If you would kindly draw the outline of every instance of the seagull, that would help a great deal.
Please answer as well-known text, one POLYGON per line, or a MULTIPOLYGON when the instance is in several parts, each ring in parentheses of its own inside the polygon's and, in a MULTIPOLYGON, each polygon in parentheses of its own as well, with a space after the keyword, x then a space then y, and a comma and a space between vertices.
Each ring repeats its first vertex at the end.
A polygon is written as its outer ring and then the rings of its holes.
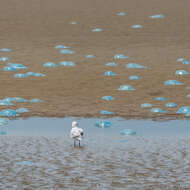
POLYGON ((81 141, 84 134, 83 131, 83 129, 78 127, 78 122, 74 121, 72 123, 72 128, 70 132, 70 137, 74 139, 74 146, 75 148, 76 144, 75 142, 78 141, 79 143, 79 148, 80 146, 80 141, 81 141))

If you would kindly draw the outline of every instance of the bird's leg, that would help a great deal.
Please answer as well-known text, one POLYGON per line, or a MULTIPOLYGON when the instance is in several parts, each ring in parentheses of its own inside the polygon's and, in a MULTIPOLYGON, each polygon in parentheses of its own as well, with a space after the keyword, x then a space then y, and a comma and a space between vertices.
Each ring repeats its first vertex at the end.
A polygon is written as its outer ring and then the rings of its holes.
POLYGON ((74 141, 74 148, 75 146, 75 139, 74 141))
POLYGON ((80 146, 80 139, 79 141, 79 148, 80 146))

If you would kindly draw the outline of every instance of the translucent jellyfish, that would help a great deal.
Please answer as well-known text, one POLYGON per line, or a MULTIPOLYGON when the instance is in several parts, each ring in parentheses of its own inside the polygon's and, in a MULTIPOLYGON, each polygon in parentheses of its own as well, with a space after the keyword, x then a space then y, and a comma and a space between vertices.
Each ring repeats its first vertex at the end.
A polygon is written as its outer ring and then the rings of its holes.
POLYGON ((184 58, 179 58, 175 61, 180 62, 181 62, 181 63, 186 65, 190 64, 190 61, 184 58))
POLYGON ((29 76, 35 76, 36 73, 34 72, 27 72, 26 75, 29 76))
POLYGON ((179 58, 175 61, 180 62, 182 62, 187 59, 184 58, 179 58))
POLYGON ((112 123, 108 121, 99 121, 95 123, 95 127, 96 126, 100 128, 106 128, 111 127, 112 123))
POLYGON ((187 97, 190 98, 190 94, 188 94, 187 97))
POLYGON ((175 73, 175 75, 188 75, 190 73, 185 70, 177 70, 175 73))
POLYGON ((77 65, 73 62, 71 61, 70 61, 62 61, 58 64, 61 66, 66 66, 73 67, 77 65))
POLYGON ((151 19, 159 19, 157 18, 163 19, 164 17, 164 15, 162 14, 158 14, 150 16, 151 19))
POLYGON ((152 104, 148 103, 143 103, 142 105, 141 103, 141 108, 148 108, 152 107, 152 104))
POLYGON ((29 77, 42 77, 46 76, 46 75, 42 73, 28 72, 25 74, 29 77))
POLYGON ((184 60, 183 59, 182 64, 189 65, 190 63, 190 61, 186 60, 184 60))
POLYGON ((184 106, 180 107, 176 113, 181 114, 190 114, 190 106, 184 106))
POLYGON ((130 85, 120 85, 120 88, 117 89, 120 91, 131 91, 136 90, 130 85))
POLYGON ((189 86, 185 88, 188 90, 190 90, 190 86, 189 86))
POLYGON ((121 12, 116 15, 120 16, 124 16, 128 14, 125 12, 121 12))
POLYGON ((92 32, 101 32, 103 30, 100 28, 96 28, 92 29, 92 32))
POLYGON ((131 28, 134 29, 140 29, 144 27, 141 25, 132 25, 131 28))
POLYGON ((51 62, 47 62, 43 64, 43 67, 56 67, 57 65, 55 63, 51 62))
POLYGON ((17 111, 15 112, 22 113, 26 113, 30 111, 26 108, 19 108, 15 110, 17 111))
POLYGON ((23 102, 21 103, 27 102, 27 100, 23 98, 19 97, 8 97, 3 99, 4 101, 15 102, 23 102))
POLYGON ((155 113, 167 113, 167 111, 163 110, 160 108, 152 108, 150 111, 150 112, 155 113))
POLYGON ((4 98, 3 100, 0 101, 11 102, 12 98, 10 97, 6 97, 8 98, 4 98))
POLYGON ((101 109, 100 114, 105 115, 113 115, 115 113, 110 111, 104 110, 102 110, 101 109))
POLYGON ((14 106, 14 104, 13 104, 9 101, 4 100, 0 100, 0 106, 14 106))
POLYGON ((31 161, 20 161, 15 163, 18 165, 31 166, 33 166, 35 164, 31 161))
POLYGON ((29 76, 27 74, 19 73, 13 75, 15 76, 13 77, 18 78, 27 78, 29 76))
POLYGON ((70 47, 63 45, 58 45, 54 48, 59 49, 68 49, 70 47))
POLYGON ((6 48, 2 48, 1 47, 0 52, 12 52, 12 49, 6 48))
POLYGON ((141 78, 141 77, 134 75, 132 76, 130 76, 129 79, 132 80, 140 80, 141 78))
POLYGON ((68 49, 61 49, 60 52, 62 54, 74 54, 75 52, 75 51, 68 49))
POLYGON ((1 135, 7 135, 7 132, 6 131, 2 131, 1 129, 0 134, 1 135))
POLYGON ((0 111, 0 116, 4 116, 11 117, 19 116, 19 115, 15 110, 9 109, 4 109, 0 111))
POLYGON ((37 99, 33 99, 28 101, 31 103, 36 103, 45 102, 43 100, 37 99))
POLYGON ((6 65, 3 69, 3 71, 18 71, 19 69, 15 67, 7 66, 6 65))
POLYGON ((103 100, 109 101, 114 100, 115 100, 115 98, 111 96, 103 96, 102 99, 103 100))
POLYGON ((182 83, 176 80, 167 80, 169 81, 166 81, 165 80, 164 85, 168 86, 169 85, 184 85, 182 83))
POLYGON ((1 61, 5 62, 9 60, 8 57, 0 57, 0 61, 1 61))
POLYGON ((116 76, 116 73, 112 71, 106 71, 104 74, 104 76, 116 76))
POLYGON ((170 108, 177 107, 177 104, 176 104, 172 102, 169 102, 165 104, 165 108, 166 107, 170 108))
POLYGON ((8 119, 4 118, 0 118, 0 125, 2 126, 3 125, 7 125, 9 121, 8 119))
POLYGON ((148 67, 144 66, 140 65, 141 64, 132 63, 128 63, 127 65, 126 63, 126 68, 129 69, 145 69, 148 67))
POLYGON ((130 129, 125 129, 120 131, 120 135, 136 135, 136 132, 134 130, 130 129))
POLYGON ((91 58, 95 58, 95 56, 94 55, 90 55, 90 54, 86 56, 87 59, 91 58))
POLYGON ((113 62, 110 62, 106 64, 106 66, 115 67, 117 66, 117 63, 113 62))
POLYGON ((156 97, 155 100, 160 101, 164 101, 168 100, 168 98, 162 97, 156 97))
POLYGON ((70 23, 74 25, 78 23, 74 21, 70 23))
POLYGON ((10 97, 6 97, 8 98, 4 98, 3 101, 11 102, 12 100, 12 98, 10 97))
POLYGON ((123 54, 116 54, 115 56, 114 54, 114 59, 130 59, 130 57, 123 54))
POLYGON ((46 75, 42 73, 35 73, 35 75, 33 76, 38 77, 45 77, 46 75))
POLYGON ((27 67, 22 64, 12 63, 7 63, 7 66, 19 69, 27 69, 27 67))

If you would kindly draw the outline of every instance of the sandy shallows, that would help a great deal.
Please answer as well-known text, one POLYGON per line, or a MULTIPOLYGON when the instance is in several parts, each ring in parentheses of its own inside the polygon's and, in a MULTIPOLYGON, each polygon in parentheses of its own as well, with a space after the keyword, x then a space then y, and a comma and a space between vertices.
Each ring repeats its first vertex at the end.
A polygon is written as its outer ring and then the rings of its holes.
POLYGON ((70 141, 62 138, 24 137, 1 137, 0 142, 0 174, 0 189, 10 189, 8 190, 18 189, 22 190, 27 189, 33 190, 34 189, 60 189, 69 189, 71 190, 82 189, 80 190, 115 189, 123 190, 130 189, 189 189, 190 169, 189 165, 190 161, 189 151, 190 145, 190 139, 169 138, 165 139, 150 139, 138 138, 132 139, 127 142, 119 146, 117 145, 101 144, 98 142, 90 142, 82 148, 73 148, 70 141))
MULTIPOLYGON (((45 103, 30 105, 32 104, 20 104, 16 107, 25 106, 31 110, 30 115, 51 116, 99 116, 99 112, 103 109, 113 111, 119 116, 128 117, 158 117, 151 114, 148 110, 144 110, 139 107, 141 103, 149 102, 164 109, 164 103, 156 102, 155 98, 159 96, 163 96, 180 105, 187 105, 189 101, 186 96, 188 92, 185 88, 190 85, 189 76, 181 77, 176 77, 174 74, 177 69, 185 69, 190 72, 189 66, 175 62, 178 57, 190 58, 189 53, 189 35, 190 31, 189 20, 190 13, 189 11, 190 1, 168 0, 162 1, 140 0, 104 0, 83 0, 79 1, 69 0, 32 0, 28 1, 20 0, 8 0, 0 5, 0 34, 1 48, 12 48, 14 51, 10 53, 1 53, 0 56, 9 56, 11 62, 21 63, 29 67, 29 71, 38 72, 42 72, 48 76, 41 78, 14 79, 12 71, 7 73, 0 71, 0 81, 1 91, 0 98, 19 96, 27 99, 38 98, 45 100, 45 103), (113 57, 116 53, 120 53, 131 56, 131 60, 118 60, 118 67, 111 69, 120 75, 110 78, 104 77, 104 72, 110 69, 106 68, 105 64, 110 61, 114 61, 113 57), (74 61, 77 65, 75 68, 61 68, 45 69, 41 66, 48 61, 53 61, 56 63, 66 60, 74 61), (54 47, 59 44, 63 44, 71 47, 77 53, 72 55, 61 55, 54 47), (132 61, 149 67, 145 70, 126 70, 125 64, 132 61), (185 85, 176 87, 165 87, 162 83, 166 80, 178 78, 185 85), (118 92, 119 85, 128 84, 133 86, 137 91, 132 92, 118 92), (101 100, 101 96, 110 95, 114 96, 116 100, 110 103, 101 100), (165 14, 165 19, 152 20, 148 17, 158 13, 165 14), (129 81, 129 75, 138 75, 143 78, 139 81, 129 81), (133 29, 129 27, 135 24, 140 24, 144 27, 141 29, 133 29), (120 11, 127 11, 127 16, 116 16, 120 11), (93 54, 97 57, 91 60, 84 57, 89 54, 93 54), (96 33, 90 31, 96 27, 104 30, 96 33), (77 21, 75 25, 69 24, 73 21, 77 21)), ((167 116, 175 116, 177 108, 169 109, 167 116)), ((4 66, 2 62, 0 69, 4 66)))

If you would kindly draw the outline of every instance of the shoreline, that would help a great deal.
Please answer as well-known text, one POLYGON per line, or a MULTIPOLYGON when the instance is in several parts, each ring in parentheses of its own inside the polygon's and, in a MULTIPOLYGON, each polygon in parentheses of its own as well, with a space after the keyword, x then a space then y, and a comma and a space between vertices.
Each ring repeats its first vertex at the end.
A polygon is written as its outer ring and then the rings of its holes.
POLYGON ((41 113, 36 114, 34 113, 20 113, 19 116, 13 117, 4 117, 2 118, 13 119, 26 119, 35 117, 44 118, 75 118, 88 119, 92 119, 96 118, 101 119, 105 119, 120 118, 126 120, 143 120, 160 121, 165 121, 182 120, 189 120, 190 118, 182 114, 178 114, 172 115, 171 114, 165 115, 157 114, 151 117, 149 116, 130 116, 114 115, 110 116, 100 115, 92 115, 88 114, 86 115, 78 114, 74 115, 54 114, 47 114, 45 115, 41 113))

